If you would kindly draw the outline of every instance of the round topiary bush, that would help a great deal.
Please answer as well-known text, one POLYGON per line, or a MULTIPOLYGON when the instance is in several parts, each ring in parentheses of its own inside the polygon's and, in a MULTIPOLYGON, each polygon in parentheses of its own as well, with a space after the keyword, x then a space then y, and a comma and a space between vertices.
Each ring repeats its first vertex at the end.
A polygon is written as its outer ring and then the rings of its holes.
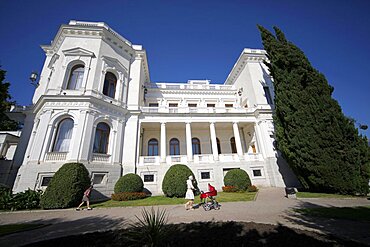
POLYGON ((247 190, 248 186, 252 185, 251 184, 251 182, 247 172, 241 169, 233 169, 229 171, 225 174, 224 181, 225 186, 232 186, 236 187, 238 191, 243 191, 247 190))
POLYGON ((80 203, 84 192, 90 185, 89 173, 84 165, 80 163, 66 163, 55 173, 43 195, 42 195, 40 203, 42 208, 47 209, 66 208, 76 206, 80 203))
POLYGON ((130 173, 123 176, 117 181, 115 185, 114 190, 115 193, 126 192, 142 192, 144 187, 143 181, 139 175, 131 173, 130 173))
MULTIPOLYGON (((195 179, 193 172, 190 169, 190 168, 185 165, 180 164, 176 164, 176 165, 171 166, 169 170, 166 173, 163 180, 162 185, 162 189, 164 193, 167 197, 184 197, 186 193, 187 188, 186 181, 191 174, 195 179)), ((194 180, 194 188, 198 189, 197 188, 197 184, 196 180, 194 180)))

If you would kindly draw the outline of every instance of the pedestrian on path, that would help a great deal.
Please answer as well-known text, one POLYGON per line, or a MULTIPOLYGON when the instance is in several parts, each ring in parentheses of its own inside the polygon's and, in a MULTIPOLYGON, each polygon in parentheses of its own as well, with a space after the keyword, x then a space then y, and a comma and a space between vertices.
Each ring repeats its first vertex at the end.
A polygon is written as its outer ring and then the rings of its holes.
POLYGON ((93 185, 91 185, 84 193, 82 200, 82 202, 80 204, 76 209, 78 211, 82 210, 81 209, 81 207, 86 201, 87 205, 87 210, 92 210, 92 208, 90 208, 90 202, 89 200, 91 192, 93 188, 93 185))
POLYGON ((185 200, 186 199, 190 200, 185 204, 185 208, 186 210, 193 209, 194 197, 194 195, 193 190, 195 189, 193 185, 193 176, 189 176, 189 179, 186 181, 187 185, 187 191, 185 196, 185 200))

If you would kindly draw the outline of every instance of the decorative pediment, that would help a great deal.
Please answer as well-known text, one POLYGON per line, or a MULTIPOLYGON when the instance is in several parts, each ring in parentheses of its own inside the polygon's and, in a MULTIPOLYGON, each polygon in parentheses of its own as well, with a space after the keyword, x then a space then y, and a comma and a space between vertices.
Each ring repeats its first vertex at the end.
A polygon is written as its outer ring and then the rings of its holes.
POLYGON ((94 53, 85 49, 78 47, 76 48, 65 50, 63 52, 65 56, 82 56, 95 57, 94 53))
POLYGON ((106 56, 102 56, 102 59, 105 63, 105 67, 108 68, 116 68, 121 71, 125 73, 129 72, 128 71, 128 69, 117 59, 110 57, 106 56))

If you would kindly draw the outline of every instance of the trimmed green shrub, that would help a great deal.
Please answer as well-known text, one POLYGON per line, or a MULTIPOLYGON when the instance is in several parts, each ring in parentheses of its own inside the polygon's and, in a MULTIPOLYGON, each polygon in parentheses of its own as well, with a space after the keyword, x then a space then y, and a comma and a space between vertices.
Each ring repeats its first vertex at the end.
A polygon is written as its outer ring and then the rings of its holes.
POLYGON ((248 187, 247 191, 250 192, 257 192, 258 190, 258 189, 255 185, 252 185, 248 186, 248 187))
POLYGON ((233 169, 229 171, 228 171, 224 178, 224 182, 225 186, 232 186, 236 187, 238 191, 243 191, 247 190, 248 186, 252 185, 249 177, 245 170, 239 169, 233 169))
POLYGON ((117 181, 115 185, 114 190, 115 193, 126 192, 142 192, 144 187, 143 181, 139 175, 131 173, 130 173, 123 176, 117 181))
POLYGON ((89 174, 86 168, 83 164, 79 163, 66 163, 57 171, 51 180, 45 192, 41 198, 41 204, 42 208, 46 209, 65 208, 77 206, 81 201, 84 192, 90 185, 90 181, 89 174))
POLYGON ((132 200, 143 199, 147 197, 148 195, 144 192, 121 192, 113 194, 112 193, 111 199, 117 201, 127 201, 132 200))
POLYGON ((180 164, 176 164, 176 165, 171 166, 169 170, 166 173, 163 180, 162 185, 162 189, 164 193, 167 197, 184 197, 186 193, 187 189, 186 181, 191 174, 194 178, 193 185, 196 190, 197 190, 197 183, 194 175, 190 168, 185 165, 180 164))

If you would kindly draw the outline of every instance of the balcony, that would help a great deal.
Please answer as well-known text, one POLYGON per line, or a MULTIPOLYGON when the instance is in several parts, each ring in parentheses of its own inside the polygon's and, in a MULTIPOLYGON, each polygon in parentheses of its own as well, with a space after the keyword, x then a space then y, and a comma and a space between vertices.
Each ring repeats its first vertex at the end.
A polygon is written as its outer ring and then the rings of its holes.
POLYGON ((240 162, 239 156, 236 154, 219 154, 219 161, 222 162, 240 162))
POLYGON ((109 154, 93 153, 92 156, 92 162, 104 162, 106 163, 110 161, 110 156, 109 154))
POLYGON ((181 83, 183 84, 177 83, 149 83, 145 85, 146 88, 151 89, 157 89, 178 90, 236 90, 234 86, 232 85, 211 84, 187 84, 181 83))
POLYGON ((45 161, 50 161, 54 162, 61 161, 65 161, 67 156, 68 152, 48 152, 45 157, 45 161))
POLYGON ((224 107, 141 107, 141 111, 145 113, 168 113, 172 114, 183 113, 194 113, 198 114, 204 113, 202 114, 213 113, 252 113, 254 110, 254 108, 250 108, 246 109, 247 108, 233 107, 228 108, 224 107))
POLYGON ((139 165, 159 165, 160 163, 160 157, 158 156, 140 156, 139 159, 139 165))

